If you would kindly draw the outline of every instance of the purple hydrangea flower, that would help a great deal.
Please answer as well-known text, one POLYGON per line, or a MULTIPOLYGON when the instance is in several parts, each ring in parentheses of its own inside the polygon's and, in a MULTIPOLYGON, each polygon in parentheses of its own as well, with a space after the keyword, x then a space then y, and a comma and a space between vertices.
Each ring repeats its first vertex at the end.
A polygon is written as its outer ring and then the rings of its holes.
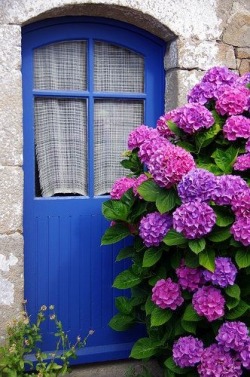
POLYGON ((185 265, 183 260, 180 265, 181 266, 176 269, 176 274, 178 278, 178 282, 182 289, 185 289, 191 292, 195 292, 204 282, 203 273, 203 269, 201 268, 191 268, 185 265))
POLYGON ((186 238, 191 239, 196 239, 200 238, 209 233, 212 229, 216 221, 216 217, 215 213, 211 207, 205 203, 197 200, 198 201, 194 201, 182 204, 179 208, 177 208, 173 214, 173 226, 176 231, 183 234, 186 238))
POLYGON ((235 240, 240 242, 245 246, 249 246, 250 244, 250 217, 244 217, 238 216, 235 221, 230 230, 231 234, 232 233, 235 240))
POLYGON ((223 347, 223 349, 227 352, 231 350, 233 350, 238 352, 242 351, 248 340, 248 329, 244 322, 236 321, 234 322, 225 322, 219 329, 218 334, 216 337, 216 339, 219 345, 223 347))
POLYGON ((247 368, 245 369, 250 370, 250 337, 248 337, 248 339, 246 343, 240 353, 240 359, 244 368, 247 368))
POLYGON ((241 114, 246 110, 248 110, 248 105, 250 94, 250 90, 244 87, 226 87, 224 91, 221 94, 216 102, 216 103, 215 107, 219 114, 224 115, 236 115, 241 114))
POLYGON ((237 139, 238 138, 243 138, 248 139, 250 136, 250 119, 246 118, 245 116, 239 115, 236 115, 232 116, 227 119, 223 128, 223 133, 226 139, 233 141, 237 139))
POLYGON ((216 96, 216 91, 214 85, 213 85, 209 82, 205 82, 201 81, 201 82, 195 85, 189 92, 187 98, 189 103, 200 103, 198 104, 204 105, 212 99, 218 98, 216 96))
POLYGON ((248 186, 244 179, 238 176, 230 175, 221 175, 223 176, 218 176, 216 177, 217 185, 212 194, 212 200, 218 205, 230 205, 235 194, 243 190, 248 188, 248 186))
POLYGON ((249 138, 246 143, 245 148, 246 152, 250 152, 250 138, 249 138))
POLYGON ((235 83, 239 76, 235 73, 229 70, 227 67, 223 66, 215 66, 217 67, 213 67, 207 71, 203 77, 202 81, 211 83, 215 88, 225 84, 230 85, 235 83))
POLYGON ((148 139, 146 140, 140 145, 138 155, 142 163, 148 164, 148 163, 150 160, 151 156, 161 148, 165 146, 171 145, 169 141, 163 137, 158 136, 157 138, 153 139, 148 139))
POLYGON ((201 362, 198 366, 198 372, 201 377, 238 377, 242 375, 241 363, 229 353, 225 352, 222 347, 221 347, 216 344, 212 344, 212 345, 205 349, 204 350, 201 356, 201 362))
POLYGON ((175 138, 175 135, 170 129, 167 122, 170 121, 175 122, 175 110, 172 110, 163 115, 157 120, 156 127, 160 135, 166 137, 167 139, 174 138, 175 138))
POLYGON ((204 316, 210 322, 215 320, 223 316, 224 314, 225 299, 222 295, 220 290, 211 286, 204 286, 198 289, 194 294, 192 300, 192 304, 195 310, 200 316, 204 316))
POLYGON ((215 271, 213 272, 206 270, 204 270, 203 275, 206 281, 208 281, 215 285, 217 285, 224 288, 228 286, 229 285, 233 285, 235 281, 237 273, 237 269, 233 263, 232 264, 231 258, 223 257, 217 257, 215 260, 215 271))
POLYGON ((238 78, 237 77, 236 84, 243 86, 245 86, 250 83, 250 72, 245 73, 243 76, 242 76, 238 78))
POLYGON ((247 154, 243 154, 239 156, 238 156, 233 166, 234 168, 234 170, 240 171, 244 171, 250 169, 250 153, 245 153, 247 154))
POLYGON ((166 280, 164 279, 159 280, 155 285, 152 290, 152 301, 158 306, 163 309, 170 308, 168 309, 174 310, 184 302, 184 300, 181 295, 181 291, 180 287, 177 283, 173 282, 171 278, 167 278, 166 280))
POLYGON ((128 139, 128 147, 131 151, 132 150, 139 147, 144 141, 149 139, 153 139, 159 136, 158 131, 145 125, 141 125, 138 127, 129 134, 128 139))
POLYGON ((177 366, 181 367, 181 368, 194 366, 200 362, 202 351, 203 353, 203 342, 197 338, 194 337, 190 335, 190 336, 181 337, 174 343, 173 348, 173 359, 177 366))
POLYGON ((237 217, 250 217, 250 188, 248 187, 246 187, 246 189, 241 191, 241 192, 236 193, 236 194, 232 199, 232 203, 231 201, 232 206, 231 208, 237 217))
POLYGON ((188 134, 193 134, 201 129, 207 129, 211 127, 214 123, 214 119, 212 113, 204 106, 200 104, 189 103, 175 110, 174 121, 178 127, 188 134))
POLYGON ((212 173, 204 169, 196 168, 193 169, 184 176, 181 181, 177 186, 178 194, 184 204, 185 203, 196 199, 200 199, 202 201, 207 201, 211 200, 211 195, 216 187, 216 182, 217 184, 216 177, 212 173))
POLYGON ((161 214, 158 212, 154 212, 148 214, 141 219, 139 227, 139 234, 142 239, 144 243, 147 247, 154 246, 158 246, 168 232, 172 226, 172 217, 168 214, 161 214))
POLYGON ((134 178, 126 177, 122 177, 115 181, 115 182, 112 187, 110 194, 111 198, 114 199, 119 200, 127 190, 133 187, 135 180, 134 178))
POLYGON ((137 190, 140 185, 147 180, 148 180, 148 178, 145 174, 141 174, 138 178, 135 179, 133 186, 133 191, 135 196, 138 195, 141 199, 141 197, 138 192, 137 190))
POLYGON ((159 148, 151 157, 148 166, 149 171, 152 175, 154 180, 160 187, 164 187, 169 188, 175 184, 180 182, 183 176, 196 166, 193 158, 191 154, 180 147, 172 145, 170 144, 159 148))

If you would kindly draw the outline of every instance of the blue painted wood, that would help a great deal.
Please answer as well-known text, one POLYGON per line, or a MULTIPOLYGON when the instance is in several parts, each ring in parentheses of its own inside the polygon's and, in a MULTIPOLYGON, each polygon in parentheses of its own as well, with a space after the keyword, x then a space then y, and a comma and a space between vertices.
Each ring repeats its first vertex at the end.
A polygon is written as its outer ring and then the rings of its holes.
MULTIPOLYGON (((101 205, 109 196, 94 197, 94 176, 93 172, 94 156, 94 132, 93 127, 95 99, 138 99, 144 101, 145 117, 144 123, 153 126, 158 118, 163 112, 164 84, 164 71, 163 67, 164 45, 162 41, 146 32, 126 24, 110 20, 87 17, 68 17, 39 22, 23 28, 23 87, 24 109, 24 171, 25 175, 24 204, 25 273, 25 296, 28 300, 28 309, 33 319, 40 305, 55 305, 58 316, 62 321, 72 342, 78 335, 85 336, 91 328, 96 331, 88 341, 87 347, 79 353, 77 363, 120 359, 128 357, 133 343, 143 332, 142 327, 124 332, 114 332, 107 324, 115 313, 114 299, 122 293, 112 288, 114 277, 125 268, 124 262, 114 263, 117 254, 124 242, 107 247, 100 247, 101 237, 109 224, 101 215, 101 205), (44 198, 35 196, 34 106, 34 98, 43 97, 83 98, 88 100, 88 197, 73 196, 44 198), (33 90, 33 50, 38 47, 65 40, 88 40, 88 89, 84 91, 57 91, 33 90), (93 83, 93 45, 95 40, 109 42, 128 48, 141 54, 145 60, 145 91, 141 93, 106 93, 94 92, 93 83)), ((52 351, 55 347, 54 343, 52 322, 44 323, 44 350, 52 351)))

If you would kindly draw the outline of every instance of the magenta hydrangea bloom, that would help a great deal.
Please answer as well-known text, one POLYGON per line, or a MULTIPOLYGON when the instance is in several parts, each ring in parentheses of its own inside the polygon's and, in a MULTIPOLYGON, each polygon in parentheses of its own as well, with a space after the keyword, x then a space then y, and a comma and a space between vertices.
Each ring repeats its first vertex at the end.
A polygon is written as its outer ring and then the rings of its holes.
POLYGON ((189 103, 198 103, 202 105, 204 105, 212 99, 216 99, 216 91, 214 87, 211 83, 202 81, 194 86, 189 92, 187 98, 189 103))
POLYGON ((207 129, 211 127, 214 123, 214 119, 212 113, 204 106, 200 104, 189 103, 175 110, 174 121, 178 127, 188 134, 193 134, 201 129, 207 129))
POLYGON ((219 87, 222 85, 226 84, 230 85, 235 83, 239 77, 237 74, 229 70, 227 67, 223 66, 215 66, 208 70, 207 71, 203 77, 202 81, 211 83, 214 87, 219 87))
POLYGON ((248 110, 250 92, 247 88, 242 86, 243 87, 226 87, 225 89, 220 95, 216 103, 215 107, 219 114, 224 115, 236 115, 241 114, 246 110, 248 110))
POLYGON ((250 152, 250 138, 249 138, 246 143, 245 148, 246 152, 250 152))
POLYGON ((193 169, 185 175, 177 186, 178 194, 183 203, 189 202, 196 199, 200 199, 202 201, 207 201, 211 200, 211 195, 214 191, 217 185, 216 177, 210 172, 204 169, 198 168, 193 169))
POLYGON ((224 312, 225 300, 220 290, 211 286, 203 286, 196 291, 193 296, 192 300, 192 304, 194 308, 198 315, 203 316, 210 322, 211 322, 223 316, 224 312))
POLYGON ((141 199, 141 197, 138 192, 137 190, 140 185, 147 180, 148 180, 148 178, 145 174, 141 174, 138 178, 135 179, 133 186, 133 191, 135 196, 138 195, 141 199))
POLYGON ((248 188, 248 186, 244 179, 239 176, 229 175, 223 175, 221 176, 217 176, 216 178, 217 184, 212 194, 212 200, 218 205, 230 205, 235 194, 244 190, 248 188))
POLYGON ((198 366, 198 372, 201 377, 238 377, 242 375, 241 363, 234 357, 229 353, 224 351, 222 347, 221 347, 216 344, 212 344, 210 347, 205 348, 201 356, 201 362, 198 366))
POLYGON ((181 367, 181 368, 194 366, 199 363, 201 359, 201 355, 203 351, 203 342, 197 338, 194 337, 190 335, 190 336, 181 337, 174 343, 173 348, 173 359, 177 366, 181 367))
POLYGON ((177 232, 181 233, 188 239, 196 239, 200 238, 209 233, 210 233, 216 221, 216 217, 215 213, 211 207, 207 203, 196 200, 191 202, 185 203, 178 207, 173 214, 173 227, 177 232))
POLYGON ((250 188, 248 187, 246 187, 246 189, 241 191, 241 192, 236 193, 236 195, 232 198, 232 202, 231 203, 232 207, 231 207, 233 211, 237 217, 250 217, 250 188))
POLYGON ((240 85, 245 86, 250 83, 250 72, 245 73, 243 76, 238 77, 236 81, 236 84, 240 85))
POLYGON ((240 171, 244 171, 250 169, 250 153, 245 153, 247 154, 243 154, 239 156, 238 156, 233 166, 234 168, 234 170, 240 171))
POLYGON ((172 310, 176 310, 177 307, 181 306, 184 301, 184 300, 181 295, 181 291, 180 287, 177 283, 173 282, 171 278, 167 278, 166 280, 164 279, 159 280, 155 285, 152 290, 152 301, 158 306, 163 309, 164 309, 168 308, 172 310))
POLYGON ((193 158, 191 154, 180 147, 172 145, 170 144, 160 148, 152 155, 148 164, 148 169, 156 183, 161 187, 169 188, 175 184, 179 183, 183 176, 196 166, 193 158))
POLYGON ((245 369, 250 370, 250 337, 248 337, 248 339, 246 343, 240 353, 240 359, 244 368, 247 368, 245 369))
POLYGON ((230 230, 231 234, 233 234, 233 236, 235 240, 240 242, 245 246, 249 246, 250 244, 250 217, 244 217, 238 216, 235 221, 230 230))
POLYGON ((165 146, 171 145, 169 141, 163 137, 159 136, 157 138, 153 139, 148 139, 146 140, 140 145, 138 155, 142 163, 144 163, 147 165, 150 160, 151 156, 161 148, 165 146))
POLYGON ((245 116, 239 115, 235 115, 233 116, 232 116, 227 119, 223 128, 223 133, 225 138, 231 141, 233 141, 237 139, 238 138, 243 138, 248 139, 250 136, 250 119, 246 118, 245 116))
POLYGON ((110 194, 111 198, 114 199, 119 200, 127 190, 133 187, 135 180, 134 178, 126 177, 122 177, 115 181, 115 182, 112 187, 110 194))
POLYGON ((175 110, 172 110, 163 115, 157 120, 156 127, 160 135, 166 137, 167 139, 174 138, 175 138, 175 134, 170 129, 167 122, 170 121, 175 122, 175 110))
POLYGON ((131 151, 132 150, 139 147, 144 141, 149 139, 153 139, 159 136, 158 131, 145 125, 141 125, 138 127, 129 134, 128 139, 128 147, 131 151))
POLYGON ((158 246, 168 232, 172 226, 172 216, 168 214, 161 214, 158 212, 154 212, 148 214, 141 219, 139 227, 139 234, 142 239, 144 243, 147 247, 154 246, 158 246))
POLYGON ((185 265, 184 261, 182 261, 180 266, 176 270, 176 274, 178 278, 178 282, 182 289, 185 289, 191 292, 195 292, 204 282, 203 273, 203 269, 201 268, 191 268, 185 265))
POLYGON ((225 322, 219 329, 218 334, 216 337, 216 339, 219 345, 223 347, 223 349, 227 352, 231 350, 238 352, 242 351, 248 340, 248 334, 249 332, 247 327, 244 322, 236 321, 234 322, 225 322))
POLYGON ((204 270, 203 275, 206 281, 210 282, 215 285, 217 285, 224 288, 230 285, 233 285, 235 281, 237 273, 237 269, 229 257, 216 257, 215 262, 215 271, 213 272, 206 270, 204 270))

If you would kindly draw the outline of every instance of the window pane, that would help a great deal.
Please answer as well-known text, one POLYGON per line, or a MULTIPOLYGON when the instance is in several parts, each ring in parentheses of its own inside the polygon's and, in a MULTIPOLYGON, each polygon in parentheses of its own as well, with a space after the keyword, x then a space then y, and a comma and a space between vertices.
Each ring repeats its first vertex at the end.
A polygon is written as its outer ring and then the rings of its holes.
POLYGON ((76 194, 87 195, 87 156, 86 105, 85 101, 80 100, 37 98, 35 101, 35 133, 36 151, 40 183, 43 196, 51 196, 57 194, 76 194))
POLYGON ((34 81, 35 89, 58 90, 85 90, 87 85, 86 84, 86 42, 82 41, 74 41, 70 42, 62 42, 49 45, 34 50, 34 81))
POLYGON ((94 172, 95 184, 94 182, 95 195, 102 195, 110 192, 112 186, 115 180, 121 177, 128 172, 120 164, 122 153, 129 148, 127 148, 127 139, 130 132, 143 122, 144 108, 143 101, 124 101, 99 100, 95 101, 94 118, 94 132, 95 136, 94 155, 94 172))
POLYGON ((131 92, 144 92, 144 60, 142 56, 130 50, 106 43, 96 41, 94 51, 95 62, 94 65, 94 85, 95 91, 131 92))

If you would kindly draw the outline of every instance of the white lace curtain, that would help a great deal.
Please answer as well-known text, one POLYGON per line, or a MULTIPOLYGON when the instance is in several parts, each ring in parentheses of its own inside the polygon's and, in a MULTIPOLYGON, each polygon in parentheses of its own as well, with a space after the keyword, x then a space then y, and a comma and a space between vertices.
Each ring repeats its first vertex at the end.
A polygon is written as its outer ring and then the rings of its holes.
MULTIPOLYGON (((73 41, 53 44, 34 50, 34 76, 35 90, 52 90, 52 97, 36 97, 35 102, 35 133, 36 151, 40 185, 43 196, 51 196, 57 194, 72 194, 89 195, 88 179, 94 177, 94 195, 101 195, 110 192, 113 181, 124 174, 124 170, 119 163, 122 153, 127 147, 127 138, 130 131, 135 127, 143 122, 144 106, 142 100, 116 99, 95 99, 94 104, 94 140, 88 140, 87 128, 93 125, 87 125, 88 113, 87 100, 71 98, 58 98, 56 91, 87 90, 87 43, 83 41, 73 41), (89 171, 87 160, 88 148, 88 143, 94 143, 93 151, 94 155, 94 172, 89 171)), ((94 73, 94 92, 139 93, 144 92, 144 62, 143 57, 127 49, 101 42, 95 42, 94 53, 94 67, 89 71, 94 73)))

